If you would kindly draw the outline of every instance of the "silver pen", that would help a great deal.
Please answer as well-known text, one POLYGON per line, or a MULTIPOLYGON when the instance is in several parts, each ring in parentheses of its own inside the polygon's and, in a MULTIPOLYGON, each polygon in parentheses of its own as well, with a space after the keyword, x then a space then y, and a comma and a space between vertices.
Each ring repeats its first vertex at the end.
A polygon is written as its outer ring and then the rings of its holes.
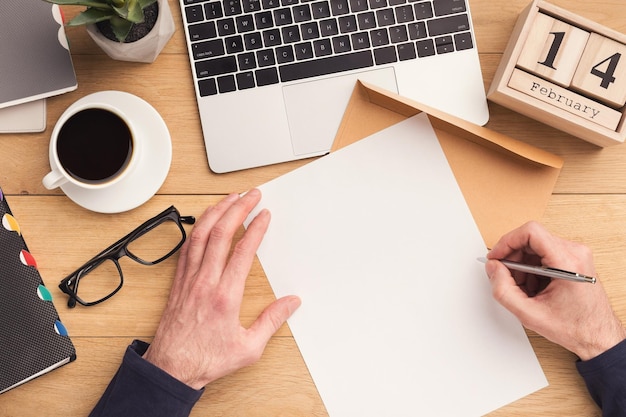
MULTIPOLYGON (((529 265, 507 260, 500 260, 508 269, 512 270, 529 273, 545 277, 563 279, 578 282, 585 282, 595 284, 596 278, 581 274, 550 267, 529 265)), ((479 257, 477 260, 484 263, 488 262, 486 257, 479 257)))

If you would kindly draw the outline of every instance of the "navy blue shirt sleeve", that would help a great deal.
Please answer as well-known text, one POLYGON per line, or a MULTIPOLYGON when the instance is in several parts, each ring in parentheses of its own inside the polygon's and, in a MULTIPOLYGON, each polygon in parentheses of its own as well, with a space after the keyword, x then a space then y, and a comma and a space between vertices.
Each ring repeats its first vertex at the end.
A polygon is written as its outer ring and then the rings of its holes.
POLYGON ((117 417, 122 416, 145 417, 185 417, 189 415, 191 410, 202 394, 204 390, 196 390, 188 386, 154 365, 142 358, 149 345, 136 339, 127 349, 121 365, 101 398, 91 413, 89 417, 117 417))
POLYGON ((598 356, 587 361, 581 361, 577 362, 577 368, 580 374, 584 379, 591 396, 601 409, 604 417, 621 417, 626 416, 626 339, 622 342, 598 356))

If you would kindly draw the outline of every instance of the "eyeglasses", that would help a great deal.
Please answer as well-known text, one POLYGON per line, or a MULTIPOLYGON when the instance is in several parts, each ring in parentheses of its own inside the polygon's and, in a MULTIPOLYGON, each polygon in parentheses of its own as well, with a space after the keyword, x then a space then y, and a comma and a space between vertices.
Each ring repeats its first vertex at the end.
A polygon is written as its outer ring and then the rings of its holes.
POLYGON ((58 287, 69 296, 68 307, 73 308, 78 303, 84 306, 91 306, 102 302, 110 298, 120 290, 123 284, 123 274, 119 259, 125 256, 143 265, 154 265, 163 261, 175 253, 182 245, 186 239, 186 233, 182 224, 194 224, 196 219, 192 216, 181 216, 176 207, 172 206, 144 223, 124 237, 100 253, 61 281, 58 287), (78 293, 80 282, 80 295, 78 293))

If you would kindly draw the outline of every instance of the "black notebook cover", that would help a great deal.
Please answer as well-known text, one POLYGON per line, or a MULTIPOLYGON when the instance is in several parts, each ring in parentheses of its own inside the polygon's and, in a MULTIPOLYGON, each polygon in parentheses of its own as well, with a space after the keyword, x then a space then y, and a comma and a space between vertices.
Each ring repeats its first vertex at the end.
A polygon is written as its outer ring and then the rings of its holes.
POLYGON ((0 188, 0 368, 0 394, 71 361, 76 357, 75 349, 62 323, 52 302, 50 293, 45 287, 38 271, 35 259, 28 251, 18 223, 10 210, 5 197, 0 188))

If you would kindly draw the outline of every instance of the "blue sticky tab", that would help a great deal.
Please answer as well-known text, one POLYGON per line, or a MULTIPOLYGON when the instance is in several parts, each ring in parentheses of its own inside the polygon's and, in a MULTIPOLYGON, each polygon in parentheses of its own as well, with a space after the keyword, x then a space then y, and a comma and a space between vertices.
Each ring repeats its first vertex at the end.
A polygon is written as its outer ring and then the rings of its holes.
POLYGON ((64 325, 58 320, 55 323, 54 327, 56 332, 60 335, 63 336, 68 336, 68 333, 64 325))

